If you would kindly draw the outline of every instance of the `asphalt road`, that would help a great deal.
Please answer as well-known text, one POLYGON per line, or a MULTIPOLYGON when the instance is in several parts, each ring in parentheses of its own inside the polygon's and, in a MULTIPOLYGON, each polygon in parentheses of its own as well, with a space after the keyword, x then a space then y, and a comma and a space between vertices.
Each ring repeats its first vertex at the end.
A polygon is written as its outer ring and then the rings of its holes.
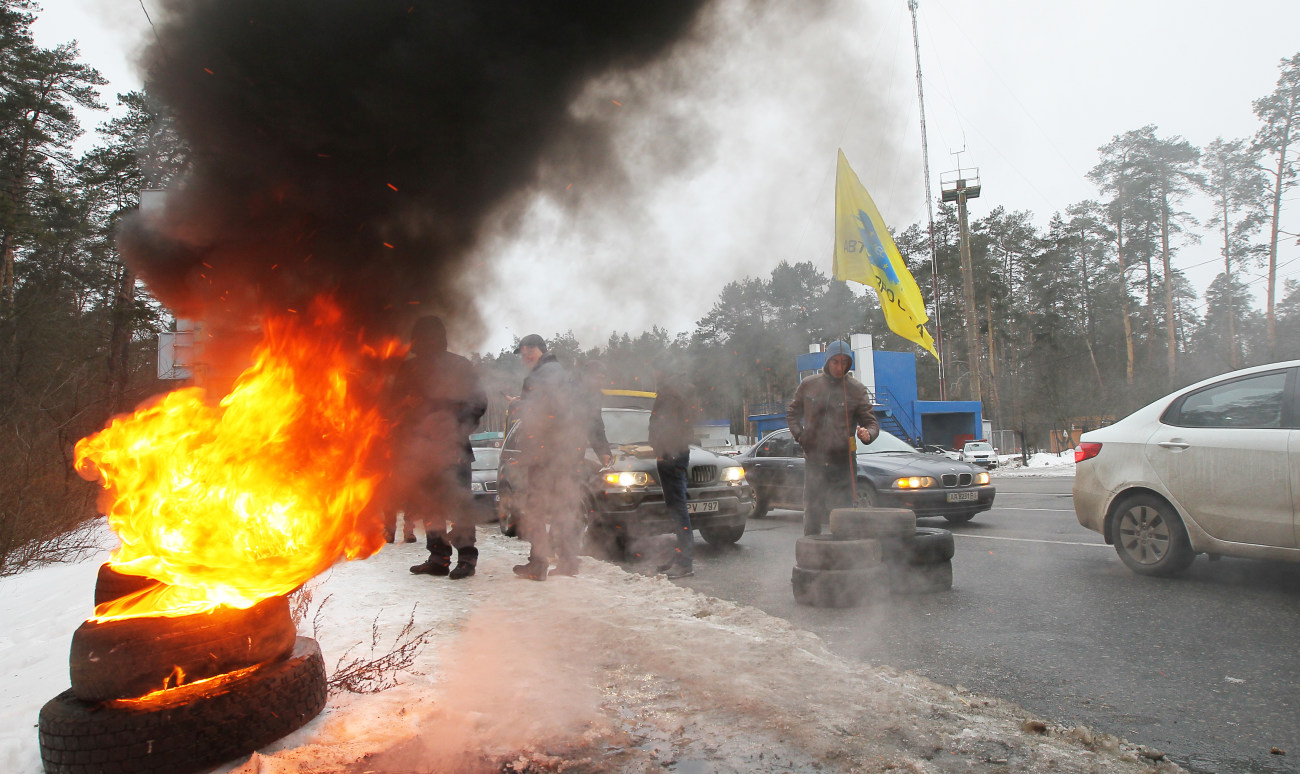
MULTIPOLYGON (((695 576, 678 582, 710 595, 751 605, 818 634, 841 656, 913 670, 938 682, 1012 700, 1054 725, 1086 725, 1165 752, 1179 764, 1195 772, 1300 772, 1300 564, 1198 558, 1186 576, 1170 580, 1139 577, 1125 568, 1101 536, 1079 526, 1071 508, 1071 477, 1059 478, 998 478, 995 509, 955 528, 954 590, 839 611, 796 606, 789 589, 794 540, 802 534, 800 513, 783 510, 751 523, 739 544, 721 549, 697 544, 695 576)), ((638 547, 644 556, 632 566, 648 569, 669 546, 668 538, 657 538, 638 547)), ((941 519, 921 519, 921 526, 950 527, 941 519)))

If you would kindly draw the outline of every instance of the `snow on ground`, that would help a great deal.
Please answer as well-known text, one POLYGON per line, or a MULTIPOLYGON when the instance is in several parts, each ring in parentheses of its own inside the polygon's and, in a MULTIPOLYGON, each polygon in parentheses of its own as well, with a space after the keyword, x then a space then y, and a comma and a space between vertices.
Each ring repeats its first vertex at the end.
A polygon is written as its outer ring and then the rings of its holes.
POLYGON ((1041 452, 1031 455, 1028 460, 1028 464, 1024 464, 1021 455, 1000 455, 999 465, 993 474, 998 477, 1073 476, 1075 473, 1074 450, 1068 450, 1059 454, 1041 452))
MULTIPOLYGON (((378 694, 332 696, 324 712, 305 727, 254 755, 216 769, 217 774, 286 774, 290 772, 757 772, 1108 772, 1179 771, 1172 763, 1155 763, 1139 748, 1085 728, 1033 728, 1034 717, 1011 703, 936 684, 914 674, 851 662, 832 654, 816 636, 752 608, 730 603, 588 557, 578 577, 532 582, 515 579, 510 567, 525 558, 526 544, 500 536, 492 525, 479 528, 482 557, 478 576, 462 581, 409 575, 407 567, 425 556, 421 544, 389 546, 367 561, 340 564, 312 583, 313 609, 299 629, 318 638, 330 667, 345 653, 364 654, 370 649, 372 621, 380 633, 380 653, 413 614, 418 628, 433 628, 434 636, 398 686, 378 694)), ((0 770, 16 774, 40 772, 36 722, 41 704, 68 687, 67 657, 71 634, 87 614, 101 554, 77 564, 52 565, 0 580, 0 665, 6 678, 0 692, 0 770)))

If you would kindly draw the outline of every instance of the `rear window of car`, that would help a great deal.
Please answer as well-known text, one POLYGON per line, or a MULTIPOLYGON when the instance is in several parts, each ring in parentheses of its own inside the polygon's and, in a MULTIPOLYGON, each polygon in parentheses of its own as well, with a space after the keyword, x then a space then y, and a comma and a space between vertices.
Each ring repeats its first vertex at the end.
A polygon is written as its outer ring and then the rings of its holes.
POLYGON ((1184 427, 1255 428, 1282 428, 1287 378, 1287 371, 1275 371, 1209 386, 1185 396, 1173 406, 1162 419, 1166 424, 1184 427))

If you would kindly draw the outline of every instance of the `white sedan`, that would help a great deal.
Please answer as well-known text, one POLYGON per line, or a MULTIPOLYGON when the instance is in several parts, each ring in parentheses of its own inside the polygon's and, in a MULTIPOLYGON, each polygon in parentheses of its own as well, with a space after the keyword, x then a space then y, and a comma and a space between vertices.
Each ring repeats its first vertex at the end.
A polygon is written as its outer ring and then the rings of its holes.
POLYGON ((1083 434, 1075 453, 1076 473, 1072 499, 1080 524, 1104 535, 1130 570, 1145 575, 1171 575, 1186 569, 1197 554, 1298 561, 1296 504, 1300 491, 1300 415, 1296 384, 1300 361, 1289 361, 1245 369, 1205 380, 1158 400, 1110 426, 1083 434))

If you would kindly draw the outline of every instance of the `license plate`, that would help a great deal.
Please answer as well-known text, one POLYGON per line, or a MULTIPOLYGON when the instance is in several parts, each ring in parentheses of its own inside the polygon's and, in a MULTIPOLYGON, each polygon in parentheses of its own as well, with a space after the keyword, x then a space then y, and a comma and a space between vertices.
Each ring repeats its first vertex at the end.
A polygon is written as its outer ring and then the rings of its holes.
POLYGON ((717 512, 719 509, 719 501, 699 501, 695 502, 687 502, 688 513, 702 513, 717 512))
POLYGON ((959 502, 978 501, 979 492, 969 491, 971 492, 951 492, 946 494, 947 502, 959 502))

